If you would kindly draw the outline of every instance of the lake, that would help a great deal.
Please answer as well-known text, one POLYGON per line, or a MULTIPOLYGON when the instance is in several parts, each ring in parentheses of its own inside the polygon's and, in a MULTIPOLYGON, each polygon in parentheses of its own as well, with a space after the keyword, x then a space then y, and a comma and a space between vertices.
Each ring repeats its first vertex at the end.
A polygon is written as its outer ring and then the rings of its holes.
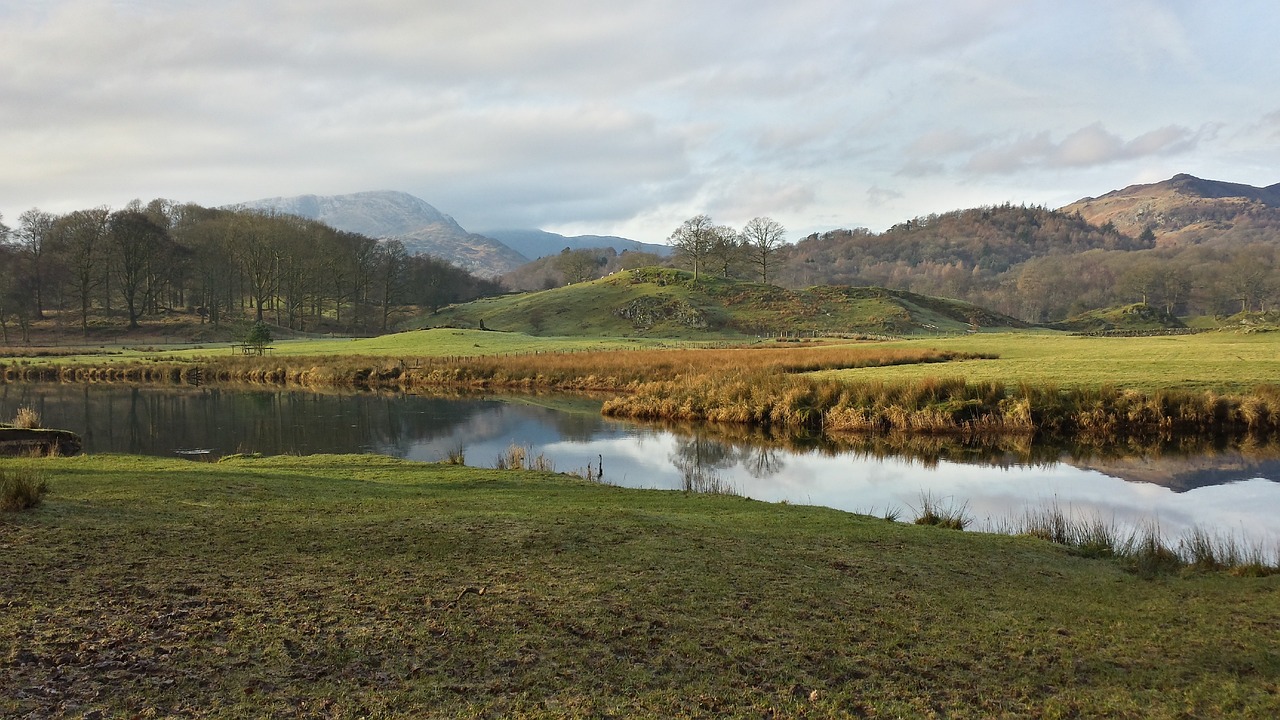
POLYGON ((194 457, 256 452, 264 454, 376 453, 419 461, 434 462, 461 448, 468 465, 491 468, 513 443, 548 458, 560 472, 603 469, 605 482, 628 487, 685 490, 725 489, 759 500, 820 505, 881 516, 896 509, 908 521, 925 493, 945 503, 964 504, 979 526, 1054 503, 1073 512, 1135 526, 1154 518, 1166 536, 1174 539, 1195 526, 1280 548, 1280 453, 1273 449, 1220 447, 1189 454, 1156 449, 1128 455, 1013 447, 955 447, 927 437, 904 449, 861 441, 774 440, 737 428, 666 428, 601 417, 599 400, 569 395, 512 396, 502 395, 441 396, 262 389, 135 387, 107 385, 0 384, 0 418, 12 418, 20 406, 35 407, 46 425, 81 433, 87 452, 175 456, 178 452, 203 451, 194 457))

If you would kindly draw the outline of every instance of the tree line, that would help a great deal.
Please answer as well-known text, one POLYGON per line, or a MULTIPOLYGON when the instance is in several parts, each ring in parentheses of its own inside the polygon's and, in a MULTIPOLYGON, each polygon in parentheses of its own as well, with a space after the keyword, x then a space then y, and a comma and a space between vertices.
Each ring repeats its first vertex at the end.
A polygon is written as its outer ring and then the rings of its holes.
POLYGON ((788 246, 782 226, 767 218, 755 218, 740 231, 714 223, 707 215, 694 215, 672 233, 670 241, 677 251, 674 261, 693 271, 798 288, 824 284, 883 287, 964 300, 1034 323, 1056 322, 1089 310, 1142 302, 1161 307, 1171 314, 1224 316, 1240 312, 1266 312, 1280 303, 1280 229, 1273 218, 1237 217, 1235 226, 1216 235, 1201 231, 1192 242, 1162 248, 1150 227, 1133 236, 1118 231, 1110 222, 1097 227, 1078 215, 1040 207, 1005 204, 917 217, 877 234, 863 228, 814 234, 788 246))
POLYGON ((428 255, 410 256, 399 241, 384 242, 294 216, 239 209, 210 208, 158 199, 145 204, 135 200, 119 211, 100 206, 59 215, 34 208, 21 214, 12 229, 0 219, 0 325, 7 343, 10 326, 16 326, 26 341, 32 324, 54 314, 68 327, 73 321, 87 336, 92 316, 120 316, 133 329, 145 318, 182 310, 215 325, 230 319, 253 319, 300 331, 386 332, 397 310, 410 305, 434 311, 444 305, 502 292, 502 287, 428 255))

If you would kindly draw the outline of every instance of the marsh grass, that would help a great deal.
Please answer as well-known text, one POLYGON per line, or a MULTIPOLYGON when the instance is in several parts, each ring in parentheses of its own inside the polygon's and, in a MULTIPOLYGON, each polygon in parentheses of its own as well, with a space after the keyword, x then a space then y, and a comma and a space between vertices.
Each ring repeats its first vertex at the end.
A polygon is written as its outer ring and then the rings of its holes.
POLYGON ((527 470, 543 472, 555 472, 554 462, 543 453, 533 454, 531 447, 512 443, 506 450, 498 455, 495 462, 495 469, 502 470, 527 470))
POLYGON ((465 447, 461 444, 457 444, 447 449, 444 459, 444 463, 451 465, 465 465, 465 447))
POLYGON ((1213 532, 1197 525, 1175 541, 1164 534, 1158 521, 1151 518, 1130 529, 1096 514, 1078 514, 1054 501, 1041 507, 1028 508, 1019 517, 987 519, 984 530, 1001 534, 1029 536, 1067 547, 1080 556, 1095 558, 1114 558, 1124 567, 1140 575, 1149 576, 1191 570, 1229 573, 1234 575, 1261 576, 1280 573, 1280 548, 1269 548, 1262 541, 1245 539, 1233 533, 1213 532))
POLYGON ((15 512, 34 508, 40 505, 48 491, 48 484, 42 475, 29 468, 10 468, 0 467, 0 511, 15 512))
POLYGON ((968 502, 957 504, 953 498, 941 498, 934 496, 932 492, 922 492, 919 498, 920 508, 912 508, 915 514, 914 524, 932 526, 956 530, 963 530, 973 522, 973 517, 968 513, 968 502))

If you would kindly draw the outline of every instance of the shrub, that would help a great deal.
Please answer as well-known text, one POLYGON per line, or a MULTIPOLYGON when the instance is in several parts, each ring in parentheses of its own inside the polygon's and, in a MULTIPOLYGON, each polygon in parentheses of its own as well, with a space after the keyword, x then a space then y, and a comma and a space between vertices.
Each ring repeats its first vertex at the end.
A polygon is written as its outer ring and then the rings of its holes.
POLYGON ((11 512, 25 510, 39 506, 48 490, 47 482, 33 471, 26 469, 6 469, 0 468, 0 511, 11 512))

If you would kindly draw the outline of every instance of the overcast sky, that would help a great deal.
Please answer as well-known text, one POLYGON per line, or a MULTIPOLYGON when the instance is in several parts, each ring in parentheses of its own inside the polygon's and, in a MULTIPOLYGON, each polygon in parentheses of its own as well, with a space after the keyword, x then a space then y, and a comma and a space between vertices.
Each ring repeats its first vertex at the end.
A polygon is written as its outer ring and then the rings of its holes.
POLYGON ((267 197, 390 189, 412 192, 473 230, 525 227, 663 241, 684 218, 703 212, 731 226, 765 214, 785 223, 793 240, 815 230, 863 226, 878 230, 916 215, 1008 201, 1060 206, 1084 196, 1182 173, 1265 186, 1280 181, 1280 4, 1272 0, 754 0, 730 1, 472 0, 0 0, 0 210, 9 226, 30 206, 58 212, 157 197, 215 205, 267 197))

